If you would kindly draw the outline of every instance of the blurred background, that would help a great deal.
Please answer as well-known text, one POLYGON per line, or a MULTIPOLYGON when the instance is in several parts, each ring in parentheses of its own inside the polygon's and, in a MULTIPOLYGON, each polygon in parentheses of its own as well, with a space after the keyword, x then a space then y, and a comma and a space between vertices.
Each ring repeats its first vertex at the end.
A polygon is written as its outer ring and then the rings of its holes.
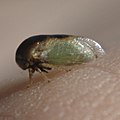
POLYGON ((119 48, 120 41, 120 12, 120 0, 19 0, 21 1, 12 0, 8 1, 6 0, 2 1, 0 1, 0 91, 7 86, 11 86, 14 82, 23 82, 18 79, 28 78, 28 73, 22 70, 16 65, 15 60, 15 53, 17 48, 22 41, 27 38, 33 35, 42 34, 72 34, 85 36, 93 39, 100 43, 108 54, 112 50, 114 50, 110 47, 119 48))

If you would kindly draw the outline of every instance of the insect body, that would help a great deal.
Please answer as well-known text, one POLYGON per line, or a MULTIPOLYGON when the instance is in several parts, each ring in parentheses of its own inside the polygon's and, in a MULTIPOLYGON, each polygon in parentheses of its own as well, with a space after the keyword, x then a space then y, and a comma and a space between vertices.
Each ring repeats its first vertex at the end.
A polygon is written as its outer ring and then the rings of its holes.
POLYGON ((106 53, 104 51, 98 43, 88 38, 80 37, 82 36, 66 35, 36 35, 38 36, 33 36, 27 39, 21 43, 16 52, 16 61, 19 66, 24 70, 28 69, 29 71, 29 77, 31 78, 32 75, 35 71, 48 72, 47 70, 49 70, 52 68, 48 65, 68 65, 79 64, 90 61, 100 56, 100 57, 106 53))

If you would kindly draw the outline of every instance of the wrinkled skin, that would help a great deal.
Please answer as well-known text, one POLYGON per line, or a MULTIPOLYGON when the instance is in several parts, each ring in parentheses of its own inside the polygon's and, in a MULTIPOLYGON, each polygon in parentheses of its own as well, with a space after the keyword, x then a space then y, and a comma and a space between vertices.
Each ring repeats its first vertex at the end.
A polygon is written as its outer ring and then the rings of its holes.
MULTIPOLYGON (((11 45, 7 45, 10 52, 8 55, 8 50, 5 51, 1 44, 1 53, 4 54, 1 60, 0 66, 1 71, 0 90, 0 117, 3 116, 19 120, 40 120, 77 120, 120 120, 120 61, 120 33, 119 35, 120 28, 119 24, 120 18, 119 14, 116 13, 120 10, 117 0, 112 1, 108 7, 107 2, 99 3, 91 0, 91 7, 84 7, 89 4, 85 3, 80 6, 77 11, 81 11, 81 9, 85 8, 89 11, 91 11, 91 15, 93 15, 92 21, 88 21, 89 24, 82 26, 82 23, 76 23, 77 25, 81 24, 78 30, 72 28, 71 34, 75 34, 73 33, 79 31, 94 37, 102 46, 106 52, 106 56, 100 59, 99 58, 95 61, 82 65, 73 66, 71 70, 66 71, 53 69, 50 73, 46 74, 47 78, 44 76, 37 74, 34 78, 34 83, 29 88, 25 88, 30 80, 25 80, 28 78, 27 71, 23 71, 17 66, 13 60, 13 56, 11 57, 15 50, 13 49, 18 45, 22 38, 23 38, 27 35, 23 33, 23 36, 19 36, 16 31, 10 34, 11 45), (99 16, 100 20, 92 14, 96 10, 96 14, 100 12, 99 16), (102 6, 102 12, 99 11, 99 6, 102 6), (82 27, 83 28, 89 28, 84 31, 82 31, 82 27), (19 41, 15 42, 18 37, 19 41), (104 16, 106 21, 103 20, 104 16), (92 11, 92 7, 94 10, 92 11), (48 84, 48 80, 50 81, 48 84), (84 6, 83 8, 80 7, 84 6)), ((69 5, 77 5, 77 3, 72 2, 63 4, 69 8, 69 5)), ((27 28, 25 30, 29 30, 31 35, 37 28, 37 25, 35 30, 27 28)), ((4 39, 8 39, 4 32, 4 36, 0 36, 4 39)), ((17 27, 21 27, 20 25, 25 24, 22 21, 17 27)), ((12 28, 7 30, 8 34, 12 28)), ((13 8, 17 11, 20 8, 13 8)), ((81 17, 86 17, 83 13, 81 17)), ((12 17, 16 17, 13 13, 12 17)), ((8 23, 9 27, 12 24, 8 23)), ((64 32, 66 31, 65 27, 63 31, 64 32)), ((25 27, 20 29, 22 31, 25 27)), ((6 45, 3 40, 2 43, 6 45)), ((61 10, 67 9, 66 7, 61 10)), ((15 4, 9 4, 11 6, 15 4)), ((28 20, 25 21, 27 24, 28 20)), ((37 22, 40 23, 39 19, 37 22)), ((44 8, 39 9, 39 11, 44 8)), ((89 19, 89 14, 87 19, 89 19)), ((19 5, 23 5, 19 3, 19 5)), ((33 10, 35 9, 29 8, 33 10)), ((25 15, 28 13, 24 13, 25 15)), ((15 27, 14 23, 12 23, 15 27)), ((56 24, 55 29, 56 31, 56 24)))

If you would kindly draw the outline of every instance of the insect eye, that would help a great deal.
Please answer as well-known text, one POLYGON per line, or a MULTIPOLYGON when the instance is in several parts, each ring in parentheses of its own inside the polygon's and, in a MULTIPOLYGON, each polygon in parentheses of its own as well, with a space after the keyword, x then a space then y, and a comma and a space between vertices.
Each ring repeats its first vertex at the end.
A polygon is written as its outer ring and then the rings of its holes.
POLYGON ((16 56, 16 61, 19 66, 24 70, 28 68, 29 66, 29 62, 23 57, 19 55, 16 56))

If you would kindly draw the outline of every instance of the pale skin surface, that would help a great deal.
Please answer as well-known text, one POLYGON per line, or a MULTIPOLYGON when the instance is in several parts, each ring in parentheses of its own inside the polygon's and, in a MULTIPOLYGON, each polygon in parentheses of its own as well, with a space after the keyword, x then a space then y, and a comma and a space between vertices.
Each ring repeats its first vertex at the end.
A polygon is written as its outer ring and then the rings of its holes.
POLYGON ((23 3, 10 2, 6 3, 1 3, 0 11, 2 16, 0 23, 2 29, 0 33, 1 39, 1 44, 0 51, 2 56, 0 60, 0 118, 5 117, 12 119, 19 120, 77 120, 120 120, 120 46, 120 27, 119 23, 120 19, 119 13, 120 7, 119 8, 120 3, 116 0, 110 1, 108 0, 104 1, 90 0, 86 2, 74 0, 74 1, 65 2, 61 3, 53 1, 53 3, 49 2, 49 3, 44 2, 39 4, 31 1, 23 3), (34 76, 34 84, 27 88, 26 87, 29 82, 27 71, 22 71, 16 64, 14 60, 14 54, 18 45, 22 42, 22 40, 34 34, 49 33, 60 33, 64 33, 75 34, 79 35, 82 34, 86 36, 86 37, 91 36, 105 49, 106 56, 100 59, 99 58, 95 61, 82 65, 73 66, 71 71, 65 71, 63 70, 59 71, 55 70, 55 69, 46 75, 49 78, 47 79, 38 74, 34 76), (51 9, 46 9, 48 5, 51 9), (52 82, 48 83, 48 79, 52 82), (39 10, 39 14, 35 14, 38 12, 39 10))
POLYGON ((19 90, 14 90, 12 94, 5 98, 1 99, 0 104, 1 108, 0 113, 13 117, 18 120, 22 119, 23 120, 27 120, 27 119, 31 120, 35 119, 37 120, 41 119, 46 120, 55 120, 53 119, 62 120, 74 120, 72 119, 81 120, 79 119, 85 120, 89 119, 91 120, 95 119, 100 120, 120 120, 120 103, 119 105, 120 97, 119 93, 120 89, 120 78, 119 71, 120 73, 119 66, 120 68, 119 59, 119 50, 115 52, 117 53, 112 53, 115 51, 108 51, 107 55, 103 58, 93 62, 83 65, 74 66, 71 71, 63 71, 58 73, 54 71, 50 72, 47 76, 51 82, 48 83, 47 79, 40 81, 45 77, 39 77, 42 75, 38 75, 34 79, 34 84, 28 88, 24 87, 28 84, 21 85, 23 86, 19 90), (114 55, 114 59, 112 56, 114 55))

